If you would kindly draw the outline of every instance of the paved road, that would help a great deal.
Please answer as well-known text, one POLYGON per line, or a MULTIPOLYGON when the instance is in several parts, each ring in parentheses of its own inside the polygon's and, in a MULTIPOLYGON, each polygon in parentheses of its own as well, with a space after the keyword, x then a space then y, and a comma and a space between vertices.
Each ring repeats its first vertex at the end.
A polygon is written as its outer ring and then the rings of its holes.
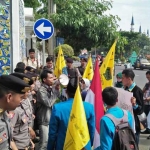
MULTIPOLYGON (((146 76, 145 78, 145 74, 147 70, 133 70, 135 74, 135 81, 137 85, 141 88, 145 87, 144 86, 147 81, 146 76)), ((148 135, 143 135, 141 134, 140 138, 140 142, 139 149, 142 150, 150 150, 150 140, 148 140, 146 139, 148 135)), ((116 66, 115 69, 115 74, 116 74, 123 71, 124 67, 122 66, 116 66)), ((116 78, 115 79, 116 81, 116 78)))
MULTIPOLYGON (((143 89, 144 86, 147 81, 146 77, 145 76, 145 75, 148 70, 133 70, 135 74, 135 81, 138 86, 143 89)), ((115 69, 115 74, 116 74, 123 71, 124 67, 122 66, 116 66, 115 69)))

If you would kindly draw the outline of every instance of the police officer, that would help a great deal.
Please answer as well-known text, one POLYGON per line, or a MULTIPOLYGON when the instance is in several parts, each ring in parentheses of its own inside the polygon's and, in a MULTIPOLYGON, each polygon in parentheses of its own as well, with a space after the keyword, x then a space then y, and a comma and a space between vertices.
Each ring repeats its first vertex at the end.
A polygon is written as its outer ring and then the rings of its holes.
POLYGON ((29 90, 29 85, 24 82, 20 79, 11 75, 4 75, 0 76, 0 150, 9 150, 10 148, 15 149, 14 145, 13 147, 11 140, 12 141, 11 129, 9 119, 8 119, 6 111, 14 110, 20 103, 26 91, 29 90))
MULTIPOLYGON (((31 106, 30 101, 27 99, 28 91, 25 95, 24 99, 21 103, 13 112, 9 112, 10 115, 11 113, 11 121, 13 128, 13 140, 15 144, 18 149, 19 150, 28 150, 29 148, 32 149, 34 148, 34 145, 30 137, 30 132, 31 134, 31 136, 35 137, 35 133, 32 128, 32 123, 33 121, 31 109, 30 110, 31 106)), ((29 78, 29 77, 24 74, 18 73, 14 73, 10 75, 12 75, 17 77, 21 79, 26 83, 30 85, 34 84, 33 83, 33 80, 29 78)))

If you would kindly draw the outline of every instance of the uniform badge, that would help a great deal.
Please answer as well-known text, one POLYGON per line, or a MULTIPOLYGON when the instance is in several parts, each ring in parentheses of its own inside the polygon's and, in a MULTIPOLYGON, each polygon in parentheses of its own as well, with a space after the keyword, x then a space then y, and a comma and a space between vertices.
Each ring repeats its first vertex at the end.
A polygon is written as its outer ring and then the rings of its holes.
POLYGON ((7 134, 5 133, 4 132, 3 137, 7 138, 7 134))
POLYGON ((16 114, 13 112, 9 112, 9 115, 8 115, 11 120, 14 116, 16 114))
POLYGON ((2 137, 1 139, 0 137, 0 143, 3 141, 2 137))

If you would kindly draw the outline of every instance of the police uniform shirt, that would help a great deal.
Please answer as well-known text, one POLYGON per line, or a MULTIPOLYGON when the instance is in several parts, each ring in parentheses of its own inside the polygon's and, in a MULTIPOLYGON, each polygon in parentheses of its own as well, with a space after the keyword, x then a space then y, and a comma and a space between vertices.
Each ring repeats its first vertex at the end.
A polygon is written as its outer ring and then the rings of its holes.
POLYGON ((13 129, 13 139, 18 149, 24 149, 28 147, 30 142, 29 129, 29 115, 25 110, 22 104, 20 106, 16 108, 13 112, 14 113, 11 118, 11 122, 13 129))
POLYGON ((11 140, 12 135, 11 134, 11 130, 9 122, 7 116, 5 112, 1 112, 3 113, 0 113, 0 150, 9 150, 10 148, 10 142, 12 139, 11 140))

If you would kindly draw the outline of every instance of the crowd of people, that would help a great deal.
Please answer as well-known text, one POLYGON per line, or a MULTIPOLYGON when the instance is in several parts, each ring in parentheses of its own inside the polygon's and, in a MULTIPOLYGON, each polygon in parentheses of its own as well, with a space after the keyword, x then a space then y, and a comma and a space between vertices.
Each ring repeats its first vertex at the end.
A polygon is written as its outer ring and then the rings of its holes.
MULTIPOLYGON (((73 65, 73 58, 66 58, 66 69, 61 71, 70 79, 68 85, 64 88, 66 93, 65 98, 62 99, 61 86, 54 74, 54 70, 53 59, 49 57, 46 58, 46 66, 41 67, 39 72, 39 65, 38 61, 35 57, 35 52, 32 48, 29 52, 29 58, 17 64, 13 74, 7 75, 2 75, 0 78, 0 150, 35 150, 35 143, 38 143, 37 150, 63 150, 69 118, 75 93, 78 85, 78 80, 80 77, 80 89, 86 116, 90 138, 90 140, 83 149, 90 150, 93 145, 95 129, 95 114, 93 105, 85 101, 85 99, 91 83, 88 79, 82 78, 87 62, 87 58, 81 58, 81 66, 75 68, 73 65)), ((116 104, 118 100, 118 95, 117 90, 113 87, 108 87, 103 90, 102 95, 102 100, 106 107, 105 115, 99 120, 101 132, 100 133, 100 146, 97 150, 111 150, 113 145, 113 141, 115 134, 115 125, 111 119, 107 115, 109 114, 114 116, 115 118, 120 119, 124 118, 125 113, 127 117, 126 121, 135 132, 135 138, 136 144, 138 147, 140 134, 141 131, 139 117, 144 111, 147 116, 150 109, 150 85, 148 81, 142 91, 134 81, 135 74, 131 69, 126 69, 117 75, 117 81, 115 86, 133 93, 133 97, 131 98, 131 102, 133 109, 133 116, 129 111, 125 112, 120 108, 116 104), (134 120, 135 122, 135 128, 134 125, 134 120)), ((146 74, 147 79, 150 81, 150 70, 146 74)))

